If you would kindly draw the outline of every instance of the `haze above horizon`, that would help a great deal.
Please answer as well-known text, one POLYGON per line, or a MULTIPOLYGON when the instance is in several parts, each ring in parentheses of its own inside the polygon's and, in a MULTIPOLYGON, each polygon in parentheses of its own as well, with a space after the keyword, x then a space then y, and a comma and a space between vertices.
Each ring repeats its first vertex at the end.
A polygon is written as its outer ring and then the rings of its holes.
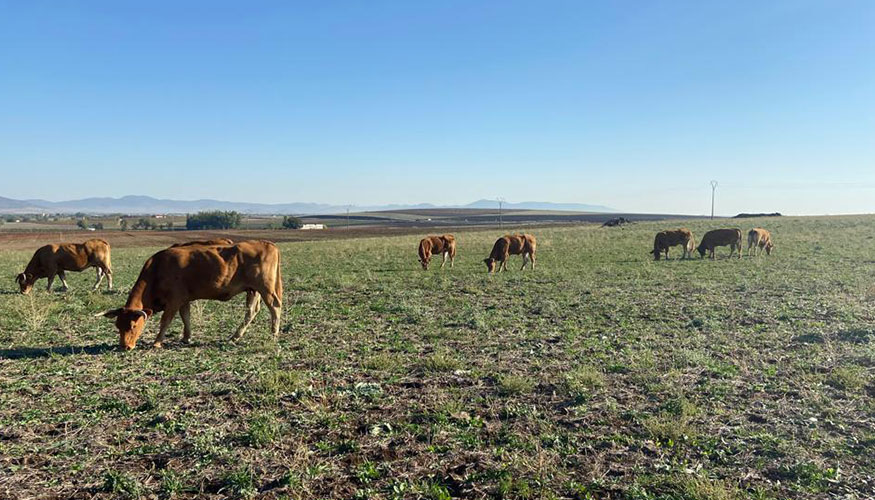
POLYGON ((0 27, 0 197, 55 200, 134 194, 181 200, 210 199, 266 203, 312 202, 338 205, 433 204, 458 206, 483 197, 606 205, 630 212, 706 214, 710 209, 710 179, 717 179, 717 213, 772 212, 807 214, 872 212, 875 178, 875 3, 863 1, 785 0, 770 2, 611 2, 597 5, 581 2, 466 2, 454 0, 429 4, 395 1, 314 3, 151 2, 147 4, 27 2, 5 4, 0 27))

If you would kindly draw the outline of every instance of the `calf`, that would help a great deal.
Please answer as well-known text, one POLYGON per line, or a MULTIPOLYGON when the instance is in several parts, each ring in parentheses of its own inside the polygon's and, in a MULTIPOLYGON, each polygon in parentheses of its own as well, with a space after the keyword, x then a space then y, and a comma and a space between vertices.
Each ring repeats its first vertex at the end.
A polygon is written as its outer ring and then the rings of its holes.
POLYGON ((740 229, 735 228, 731 229, 720 229, 709 231, 705 234, 697 249, 703 259, 706 252, 709 252, 711 259, 715 259, 715 248, 719 246, 730 246, 730 251, 729 258, 736 250, 738 253, 737 258, 741 258, 740 252, 742 243, 742 233, 740 229))
POLYGON ((774 245, 771 239, 771 235, 768 230, 761 228, 753 228, 748 233, 748 256, 750 256, 752 247, 754 251, 754 254, 758 256, 764 248, 768 256, 769 256, 774 245))
POLYGON ((133 349, 144 328, 146 321, 156 312, 163 311, 159 332, 153 345, 160 348, 175 314, 179 312, 184 325, 183 342, 188 343, 191 335, 190 322, 190 303, 195 300, 215 300, 226 301, 243 292, 247 293, 247 307, 243 322, 232 337, 232 341, 241 337, 260 309, 262 299, 271 312, 271 330, 276 339, 279 331, 282 301, 282 284, 279 249, 272 242, 253 240, 226 246, 204 246, 192 245, 168 248, 153 255, 146 261, 123 307, 98 314, 115 320, 120 338, 120 347, 126 350, 133 349))
POLYGON ((419 259, 423 269, 427 271, 432 255, 442 255, 441 269, 443 268, 448 256, 449 256, 451 264, 451 269, 454 265, 454 260, 456 253, 456 243, 453 235, 449 234, 445 234, 440 236, 428 236, 420 241, 418 249, 419 259))
POLYGON ((660 256, 664 252, 665 258, 669 259, 669 248, 673 246, 682 245, 683 249, 683 258, 691 257, 695 246, 693 235, 689 229, 683 228, 678 229, 662 231, 656 234, 652 252, 656 261, 660 260, 660 256))
POLYGON ((63 292, 69 289, 64 271, 80 272, 90 267, 96 268, 96 281, 93 288, 96 291, 105 275, 107 279, 107 289, 112 290, 111 252, 110 245, 103 239, 92 239, 81 243, 72 243, 52 244, 41 247, 34 254, 23 272, 17 275, 16 279, 22 294, 28 294, 37 280, 43 278, 47 278, 47 290, 51 291, 52 285, 56 275, 61 279, 63 292))
POLYGON ((527 256, 530 260, 532 270, 535 266, 536 239, 533 235, 523 234, 517 234, 515 235, 507 235, 497 239, 488 258, 484 259, 489 273, 494 272, 496 261, 498 264, 498 271, 507 270, 507 264, 508 256, 520 254, 523 258, 521 270, 525 269, 527 256))

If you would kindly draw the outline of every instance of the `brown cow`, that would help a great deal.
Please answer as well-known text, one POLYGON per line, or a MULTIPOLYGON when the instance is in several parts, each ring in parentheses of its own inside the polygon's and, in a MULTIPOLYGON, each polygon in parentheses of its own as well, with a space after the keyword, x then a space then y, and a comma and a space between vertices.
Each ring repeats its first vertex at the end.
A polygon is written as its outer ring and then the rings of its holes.
POLYGON ((741 258, 740 254, 742 242, 742 233, 740 229, 735 228, 731 229, 720 229, 708 231, 703 238, 697 249, 703 259, 706 252, 710 252, 710 258, 715 260, 715 248, 719 246, 730 246, 730 252, 729 257, 731 257, 733 252, 738 251, 737 258, 741 258))
POLYGON ((516 234, 514 235, 507 235, 500 238, 495 242, 489 257, 484 260, 490 273, 494 272, 496 261, 499 264, 498 271, 507 270, 507 261, 509 255, 514 255, 521 254, 523 258, 523 262, 521 270, 525 268, 527 256, 531 262, 531 269, 534 269, 535 265, 536 240, 533 235, 525 234, 516 234))
POLYGON ((163 311, 159 332, 154 343, 154 347, 160 347, 175 314, 179 312, 184 325, 183 342, 188 343, 191 335, 190 322, 190 303, 195 300, 215 300, 226 301, 243 292, 247 293, 247 308, 243 322, 231 339, 236 340, 241 337, 259 310, 262 299, 271 312, 271 330, 276 339, 279 331, 282 301, 282 283, 280 263, 280 253, 275 244, 267 241, 251 240, 228 246, 183 246, 159 251, 146 261, 129 295, 125 307, 98 314, 114 319, 120 336, 120 347, 126 350, 133 349, 144 328, 146 321, 156 312, 163 311))
POLYGON ((771 239, 771 235, 768 230, 761 228, 753 228, 748 233, 748 256, 750 256, 752 247, 753 247, 755 256, 758 256, 764 248, 767 254, 769 256, 774 245, 771 239))
POLYGON ((677 228, 679 229, 662 231, 656 234, 652 252, 656 261, 660 260, 660 255, 664 252, 666 260, 669 258, 669 248, 673 246, 682 245, 683 251, 682 259, 692 257, 692 252, 695 247, 695 243, 692 232, 688 229, 684 228, 677 228))
POLYGON ((226 246, 234 244, 233 240, 226 238, 215 238, 217 239, 203 240, 194 240, 186 242, 182 242, 173 244, 170 248, 174 248, 190 246, 196 245, 201 246, 226 246))
POLYGON ((443 268, 448 256, 449 256, 451 264, 451 268, 454 267, 454 260, 456 253, 456 244, 454 236, 450 234, 446 234, 439 236, 428 236, 420 241, 418 249, 419 260, 424 270, 427 270, 432 256, 435 255, 442 255, 441 269, 443 268))
POLYGON ((80 272, 90 267, 96 267, 96 281, 93 290, 98 288, 104 276, 107 276, 107 289, 112 290, 111 252, 110 245, 103 239, 92 239, 81 243, 72 243, 52 244, 41 247, 33 255, 24 272, 18 274, 16 278, 22 294, 28 294, 37 280, 43 278, 48 278, 47 291, 51 291, 52 285, 56 275, 61 279, 63 292, 69 289, 64 271, 80 272))

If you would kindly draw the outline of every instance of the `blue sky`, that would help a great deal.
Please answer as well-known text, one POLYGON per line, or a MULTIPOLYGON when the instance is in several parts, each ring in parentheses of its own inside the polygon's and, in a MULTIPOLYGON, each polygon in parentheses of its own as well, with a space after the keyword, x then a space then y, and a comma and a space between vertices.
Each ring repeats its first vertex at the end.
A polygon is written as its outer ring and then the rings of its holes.
POLYGON ((710 179, 719 180, 717 212, 772 211, 800 214, 874 212, 875 192, 875 1, 666 1, 556 2, 443 0, 439 2, 382 1, 292 2, 73 2, 0 0, 0 197, 57 199, 138 194, 181 199, 210 198, 242 201, 376 204, 427 202, 453 204, 500 196, 512 201, 531 200, 604 204, 628 211, 704 213, 710 209, 710 179))

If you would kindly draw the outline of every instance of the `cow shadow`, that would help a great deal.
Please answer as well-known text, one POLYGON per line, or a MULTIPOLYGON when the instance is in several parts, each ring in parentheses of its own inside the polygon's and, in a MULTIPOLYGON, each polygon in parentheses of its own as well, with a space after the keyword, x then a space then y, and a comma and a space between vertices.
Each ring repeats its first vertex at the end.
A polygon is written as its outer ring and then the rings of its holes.
POLYGON ((94 355, 98 355, 115 349, 115 345, 105 344, 95 344, 97 345, 77 346, 37 347, 23 347, 7 349, 0 349, 0 359, 31 359, 46 358, 52 356, 64 356, 81 354, 94 355))

